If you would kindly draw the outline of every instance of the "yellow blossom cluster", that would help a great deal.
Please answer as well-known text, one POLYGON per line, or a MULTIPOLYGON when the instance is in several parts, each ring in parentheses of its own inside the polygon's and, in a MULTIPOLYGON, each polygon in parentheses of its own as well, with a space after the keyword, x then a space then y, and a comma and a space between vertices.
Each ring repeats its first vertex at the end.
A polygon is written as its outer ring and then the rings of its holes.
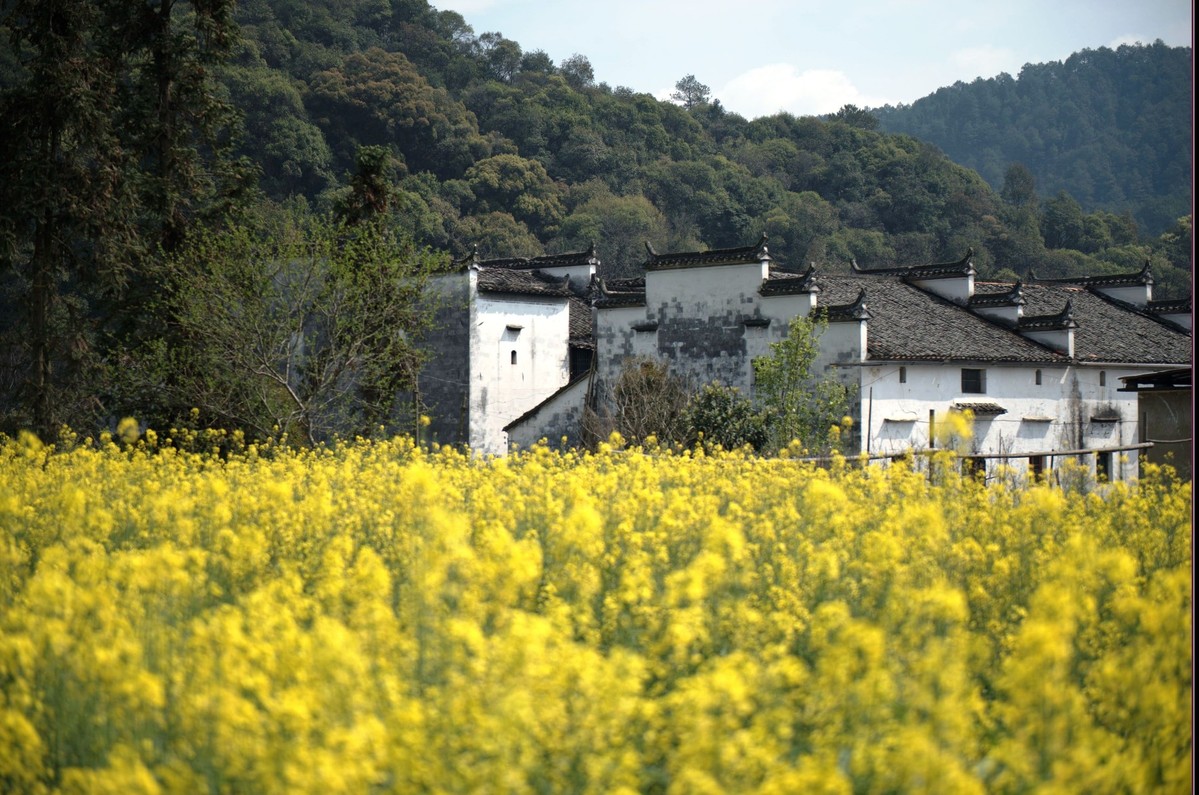
POLYGON ((1185 792, 1191 779, 1191 489, 1158 472, 1087 495, 1041 484, 1026 487, 840 461, 829 467, 738 453, 623 449, 560 453, 540 447, 505 458, 486 459, 400 440, 352 443, 314 450, 256 447, 230 435, 159 442, 131 426, 96 442, 45 447, 29 436, 0 446, 0 792, 524 793, 1185 792))

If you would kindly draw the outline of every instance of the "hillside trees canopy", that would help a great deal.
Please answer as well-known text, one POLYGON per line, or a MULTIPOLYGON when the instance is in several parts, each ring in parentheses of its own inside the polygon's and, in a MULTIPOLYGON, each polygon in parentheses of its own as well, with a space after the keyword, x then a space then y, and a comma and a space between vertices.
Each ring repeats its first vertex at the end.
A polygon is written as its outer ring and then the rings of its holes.
POLYGON ((215 80, 214 68, 226 58, 235 37, 232 0, 191 3, 172 0, 148 6, 110 0, 22 2, 3 5, 0 32, 14 55, 0 88, 0 281, 3 285, 3 413, 49 437, 63 421, 90 422, 114 409, 111 371, 118 348, 156 333, 161 328, 152 301, 160 285, 145 277, 147 262, 159 251, 177 249, 194 225, 228 210, 245 196, 247 170, 230 155, 235 116, 215 80))
POLYGON ((1191 49, 1164 45, 1160 40, 1152 44, 1083 50, 1060 62, 1025 65, 1016 79, 1008 75, 956 84, 906 106, 878 108, 875 112, 883 130, 909 134, 935 144, 954 160, 978 171, 993 187, 1001 187, 1007 166, 1019 162, 1036 174, 1043 194, 1054 195, 1063 189, 1085 207, 1116 212, 1131 211, 1144 231, 1157 235, 1191 208, 1192 70, 1191 49))
POLYGON ((487 256, 538 255, 596 244, 605 272, 635 274, 646 238, 664 250, 736 247, 767 232, 772 256, 782 267, 842 269, 852 257, 864 266, 945 260, 972 246, 980 275, 1096 273, 1152 262, 1159 297, 1190 294, 1190 50, 1160 45, 1083 52, 1062 63, 1026 67, 1019 76, 950 87, 908 108, 881 109, 877 131, 862 108, 847 107, 824 119, 781 113, 748 121, 711 99, 698 81, 679 86, 684 106, 602 82, 583 53, 558 63, 495 32, 476 35, 460 14, 433 9, 425 0, 217 0, 132 4, 108 0, 15 0, 0 7, 0 183, 0 412, 48 435, 64 419, 102 422, 143 400, 117 375, 160 335, 181 333, 163 263, 207 227, 229 228, 258 201, 312 209, 316 215, 384 212, 397 235, 460 256, 476 247, 487 256), (345 203, 376 183, 383 189, 355 209, 345 203))

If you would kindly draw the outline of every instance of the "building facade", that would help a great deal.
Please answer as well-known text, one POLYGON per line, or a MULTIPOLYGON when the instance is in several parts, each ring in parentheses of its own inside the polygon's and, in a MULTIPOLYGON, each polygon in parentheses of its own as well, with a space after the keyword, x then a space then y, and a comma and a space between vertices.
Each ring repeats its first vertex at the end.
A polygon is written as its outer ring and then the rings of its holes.
POLYGON ((505 426, 591 369, 591 310, 585 299, 598 263, 593 250, 572 254, 531 259, 479 260, 474 254, 457 263, 453 273, 438 277, 433 285, 436 318, 432 335, 425 341, 431 359, 419 378, 419 402, 431 421, 427 431, 430 441, 465 446, 484 454, 502 454, 509 450, 505 426))
POLYGON ((1151 272, 1069 280, 1028 279, 1013 284, 979 280, 970 255, 952 263, 853 271, 843 275, 784 271, 771 260, 765 238, 746 248, 660 254, 648 246, 643 277, 607 282, 597 278, 595 251, 531 260, 469 262, 456 278, 467 305, 467 328, 445 336, 465 357, 464 370, 447 364, 441 370, 460 373, 470 389, 446 402, 425 390, 431 411, 460 399, 466 414, 434 421, 441 440, 466 442, 480 452, 497 453, 541 439, 577 445, 584 405, 600 411, 625 362, 644 357, 661 360, 694 388, 718 381, 753 396, 753 362, 786 336, 792 317, 820 315, 829 321, 821 334, 815 371, 849 386, 853 395, 854 447, 879 458, 923 451, 943 442, 937 428, 950 412, 972 412, 975 432, 964 452, 984 468, 1003 464, 1041 474, 1071 456, 1113 479, 1136 473, 1137 451, 1140 436, 1136 394, 1121 391, 1122 378, 1191 365, 1190 302, 1153 302, 1151 272), (450 436, 453 424, 470 431, 450 436))

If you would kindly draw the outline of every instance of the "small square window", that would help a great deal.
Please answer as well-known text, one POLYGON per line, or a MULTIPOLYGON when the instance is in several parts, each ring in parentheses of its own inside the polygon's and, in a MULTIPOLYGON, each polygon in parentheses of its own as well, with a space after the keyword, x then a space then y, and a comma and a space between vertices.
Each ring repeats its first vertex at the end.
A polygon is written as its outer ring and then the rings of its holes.
POLYGON ((900 366, 898 371, 898 375, 899 383, 907 383, 907 374, 906 367, 900 366))
POLYGON ((981 369, 967 368, 961 369, 961 392, 971 394, 983 394, 986 392, 985 383, 985 370, 981 369))
POLYGON ((1044 476, 1046 460, 1045 456, 1031 456, 1028 461, 1028 468, 1030 476, 1034 479, 1038 481, 1042 480, 1044 476))

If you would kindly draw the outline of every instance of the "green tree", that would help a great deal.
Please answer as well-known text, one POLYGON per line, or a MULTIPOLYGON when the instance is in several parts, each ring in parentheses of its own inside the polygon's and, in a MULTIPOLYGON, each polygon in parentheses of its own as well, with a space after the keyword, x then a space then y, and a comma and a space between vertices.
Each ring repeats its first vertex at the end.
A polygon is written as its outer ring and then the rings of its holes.
POLYGON ((1045 246, 1051 249, 1066 249, 1083 250, 1085 246, 1086 225, 1081 206, 1075 199, 1064 191, 1059 191, 1057 195, 1044 203, 1041 219, 1041 230, 1044 236, 1045 246))
POLYGON ((838 121, 859 129, 874 131, 879 128, 879 120, 872 112, 852 104, 846 104, 828 118, 833 121, 838 121))
POLYGON ((643 196, 614 196, 605 190, 603 194, 585 201, 562 222, 559 236, 560 248, 577 250, 593 244, 600 248, 606 276, 634 276, 645 257, 644 243, 648 240, 663 240, 668 232, 665 216, 643 196))
POLYGON ((232 154, 240 115, 217 84, 217 69, 227 61, 239 37, 233 17, 236 0, 163 0, 153 3, 127 3, 116 0, 100 0, 105 13, 99 37, 103 57, 124 67, 115 101, 119 111, 116 120, 137 170, 127 168, 124 177, 139 187, 144 230, 152 251, 157 245, 169 252, 179 245, 197 222, 212 222, 229 209, 230 204, 242 201, 250 180, 248 164, 235 160, 232 154))
POLYGON ((475 119, 445 89, 434 87, 403 54, 374 48, 350 55, 337 67, 320 72, 312 77, 308 101, 317 124, 346 159, 362 145, 388 146, 403 156, 407 168, 411 171, 431 171, 442 179, 457 178, 476 160, 489 152, 487 141, 479 133, 475 119))
POLYGON ((348 224, 356 224, 388 215, 396 198, 395 176, 398 164, 391 152, 386 147, 366 146, 359 149, 356 155, 356 168, 349 181, 349 185, 334 199, 334 212, 339 219, 348 224))
POLYGON ((454 251, 457 256, 468 252, 475 245, 482 259, 515 257, 523 256, 528 257, 540 256, 545 253, 544 248, 536 236, 521 222, 508 213, 492 212, 479 215, 469 215, 452 225, 453 240, 460 248, 454 251))
POLYGON ((764 449, 768 440, 766 416, 754 407, 752 402, 736 388, 714 382, 705 386, 691 398, 686 407, 685 417, 687 428, 686 442, 690 445, 699 443, 718 444, 727 450, 738 449, 747 445, 756 450, 764 449))
POLYGON ((671 93, 670 99, 682 105, 685 109, 689 110, 699 105, 706 104, 710 100, 711 94, 710 88, 696 79, 695 75, 689 74, 675 83, 675 91, 671 93))
POLYGON ((771 345, 771 354, 753 361, 755 380, 755 399, 765 412, 770 446, 778 451, 796 439, 812 452, 844 447, 848 440, 843 435, 843 419, 849 410, 851 390, 831 376, 822 376, 814 370, 819 354, 819 339, 827 327, 827 320, 796 316, 789 325, 787 338, 771 345))
POLYGON ((86 378, 94 363, 95 325, 90 320, 89 296, 120 289, 128 275, 119 242, 132 227, 124 184, 119 178, 124 164, 113 119, 112 97, 117 79, 116 67, 97 57, 93 40, 102 15, 93 3, 39 1, 14 3, 5 8, 5 33, 22 70, 0 96, 0 278, 4 287, 3 338, 6 367, 4 403, 10 422, 33 427, 44 438, 51 437, 59 423, 77 421, 86 378))
POLYGON ((265 437, 283 429, 307 443, 401 427, 395 396, 413 387, 424 355, 412 342, 428 327, 426 284, 441 261, 395 233, 384 217, 351 226, 304 215, 286 214, 200 234, 168 262, 174 318, 186 347, 176 348, 162 342, 148 350, 156 373, 167 372, 164 389, 177 410, 194 405, 214 423, 265 437))
POLYGON ((593 68, 589 60, 586 56, 576 53, 565 59, 559 64, 559 72, 571 87, 577 90, 587 88, 593 85, 595 76, 593 68))
POLYGON ((539 162, 510 154, 488 157, 476 163, 468 169, 465 179, 475 197, 474 211, 479 213, 496 212, 508 212, 535 231, 546 232, 556 227, 563 213, 559 189, 539 162))
POLYGON ((1019 163, 1013 163, 1006 170, 1001 191, 1001 196, 1004 202, 1015 207, 1028 207, 1035 208, 1038 203, 1035 177, 1027 167, 1019 163))

